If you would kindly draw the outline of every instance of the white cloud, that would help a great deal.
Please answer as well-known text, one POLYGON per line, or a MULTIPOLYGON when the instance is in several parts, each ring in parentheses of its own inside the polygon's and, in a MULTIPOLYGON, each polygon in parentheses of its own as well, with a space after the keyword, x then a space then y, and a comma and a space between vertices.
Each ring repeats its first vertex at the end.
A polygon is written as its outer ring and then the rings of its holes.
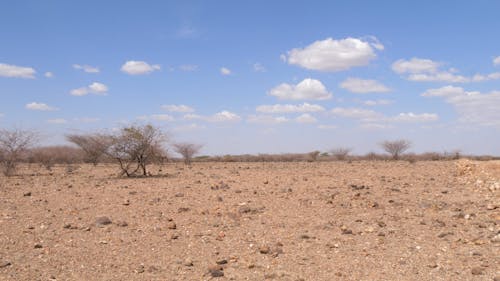
POLYGON ((338 127, 334 125, 318 125, 317 128, 323 130, 330 130, 337 129, 338 127))
POLYGON ((372 42, 350 37, 343 39, 337 40, 330 38, 324 40, 316 41, 310 45, 304 48, 296 48, 289 51, 286 56, 281 56, 290 64, 297 65, 307 69, 323 71, 340 71, 349 69, 353 67, 367 65, 372 60, 377 58, 373 47, 378 50, 383 50, 383 45, 374 37, 367 38, 372 42))
POLYGON ((304 103, 300 105, 282 104, 268 105, 261 105, 256 108, 257 113, 258 112, 267 113, 291 113, 318 112, 326 110, 322 107, 323 106, 313 104, 305 103, 304 103))
POLYGON ((25 108, 30 110, 47 111, 54 111, 59 109, 52 107, 44 103, 33 102, 25 105, 25 108))
POLYGON ((17 78, 28 78, 32 79, 35 78, 36 70, 30 67, 23 67, 19 66, 0 63, 0 76, 2 77, 17 78))
POLYGON ((452 105, 455 109, 459 116, 459 121, 461 122, 485 126, 491 126, 500 127, 500 91, 495 91, 488 93, 483 93, 476 91, 466 91, 460 87, 447 86, 440 88, 427 90, 421 96, 430 97, 439 97, 444 98, 446 102, 452 105))
POLYGON ((429 113, 415 114, 411 112, 407 113, 401 113, 398 115, 390 118, 390 121, 399 122, 406 122, 410 123, 415 122, 430 122, 437 121, 439 118, 437 114, 429 113))
POLYGON ((100 71, 98 67, 88 66, 90 65, 86 65, 72 64, 73 68, 78 70, 82 70, 87 73, 99 73, 100 71))
POLYGON ((198 65, 188 64, 184 64, 186 65, 180 65, 179 68, 181 71, 190 72, 197 71, 199 67, 198 65))
POLYGON ((207 118, 207 121, 214 122, 236 122, 241 120, 241 117, 234 113, 227 111, 221 111, 207 118))
POLYGON ((264 72, 268 71, 266 69, 262 64, 257 62, 258 63, 253 64, 253 68, 255 72, 264 72))
POLYGON ((497 57, 493 59, 493 64, 496 66, 500 65, 500 56, 497 57))
POLYGON ((47 120, 48 123, 55 124, 64 124, 68 123, 68 121, 64 119, 60 118, 55 118, 57 119, 51 119, 47 120))
POLYGON ((303 124, 312 123, 316 123, 317 121, 317 119, 311 115, 307 113, 305 113, 295 118, 295 122, 303 124))
POLYGON ((370 130, 383 130, 393 128, 393 126, 391 125, 386 124, 370 123, 364 123, 359 126, 363 129, 370 130))
POLYGON ((364 120, 368 120, 379 119, 383 117, 381 113, 371 110, 364 109, 360 108, 348 108, 336 107, 331 110, 331 113, 334 115, 346 118, 350 118, 364 120))
POLYGON ((53 78, 54 76, 55 75, 51 72, 45 72, 44 75, 46 78, 53 78))
POLYGON ((282 100, 324 100, 331 99, 332 95, 331 93, 327 91, 325 86, 318 80, 307 78, 302 81, 296 85, 286 84, 288 83, 283 83, 270 90, 268 94, 282 100))
POLYGON ((223 75, 229 75, 233 72, 231 70, 225 67, 221 67, 220 69, 220 73, 223 75))
POLYGON ((195 111, 194 108, 184 105, 162 105, 161 108, 167 111, 171 112, 175 112, 186 113, 193 112, 195 111))
POLYGON ((363 104, 367 106, 373 106, 384 105, 388 105, 394 103, 394 101, 390 100, 381 99, 377 100, 370 100, 362 101, 362 105, 363 104))
POLYGON ((465 76, 457 74, 458 70, 451 68, 447 70, 439 69, 442 64, 428 59, 413 58, 409 60, 400 59, 393 63, 392 68, 394 72, 403 75, 403 74, 408 76, 404 77, 408 80, 418 82, 439 82, 458 83, 479 82, 491 80, 496 80, 500 79, 500 72, 496 72, 488 74, 476 74, 472 76, 465 76))
POLYGON ((172 121, 176 120, 171 116, 166 114, 157 114, 153 115, 150 115, 151 119, 158 121, 172 121))
POLYGON ((90 93, 98 95, 106 95, 108 90, 107 86, 101 83, 97 82, 93 82, 93 83, 86 87, 77 88, 70 91, 70 94, 76 96, 82 96, 86 95, 90 93))
POLYGON ((247 121, 248 123, 265 124, 279 124, 288 122, 289 120, 288 118, 281 116, 277 116, 277 117, 269 115, 252 115, 248 116, 247 121))
POLYGON ((178 126, 172 129, 175 131, 194 131, 204 129, 207 127, 194 123, 191 123, 191 124, 180 126, 178 126))
POLYGON ((183 117, 183 119, 188 120, 199 120, 204 118, 203 116, 196 114, 185 114, 183 117))
POLYGON ((383 93, 391 91, 388 87, 381 83, 376 80, 371 80, 356 78, 349 78, 340 83, 340 87, 354 93, 383 93))
POLYGON ((433 61, 429 59, 423 59, 414 57, 409 60, 400 59, 394 62, 392 66, 393 71, 399 74, 412 73, 436 73, 441 63, 433 61))
POLYGON ((121 71, 130 75, 141 75, 148 74, 154 71, 160 70, 161 66, 157 64, 151 65, 144 61, 136 61, 130 60, 132 61, 127 61, 122 65, 121 70, 121 71))

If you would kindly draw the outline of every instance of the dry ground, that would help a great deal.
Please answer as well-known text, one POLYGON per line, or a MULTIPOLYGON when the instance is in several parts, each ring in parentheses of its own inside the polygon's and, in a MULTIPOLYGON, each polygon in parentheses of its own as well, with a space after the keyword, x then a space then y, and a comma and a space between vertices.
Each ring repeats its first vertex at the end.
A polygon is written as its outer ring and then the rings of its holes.
POLYGON ((179 164, 169 164, 163 170, 162 177, 126 179, 116 177, 116 166, 101 166, 96 169, 86 164, 70 174, 63 165, 50 172, 34 167, 23 167, 19 176, 8 178, 0 177, 0 280, 309 280, 500 280, 500 196, 500 162, 472 162, 471 161, 419 162, 412 164, 406 162, 300 163, 195 163, 191 169, 179 164), (111 224, 97 218, 103 216, 110 218, 111 224))

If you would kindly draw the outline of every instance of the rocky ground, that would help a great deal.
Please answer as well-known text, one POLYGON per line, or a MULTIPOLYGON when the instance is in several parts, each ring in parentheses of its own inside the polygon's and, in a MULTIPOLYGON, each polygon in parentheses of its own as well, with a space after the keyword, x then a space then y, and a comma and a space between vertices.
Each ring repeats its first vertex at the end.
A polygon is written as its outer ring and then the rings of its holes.
POLYGON ((51 172, 34 167, 23 167, 18 176, 8 178, 0 177, 0 280, 327 280, 500 280, 500 162, 474 162, 461 160, 455 161, 408 163, 404 162, 236 163, 195 163, 191 169, 179 164, 167 164, 159 177, 127 179, 117 177, 116 167, 82 165, 72 172, 62 165, 51 172))

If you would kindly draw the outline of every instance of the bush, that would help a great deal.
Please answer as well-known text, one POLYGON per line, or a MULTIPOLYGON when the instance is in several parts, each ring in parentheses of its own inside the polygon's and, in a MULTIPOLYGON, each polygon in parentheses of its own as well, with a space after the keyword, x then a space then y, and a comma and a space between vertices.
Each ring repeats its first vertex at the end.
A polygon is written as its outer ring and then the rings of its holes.
POLYGON ((0 130, 0 161, 4 175, 9 176, 13 174, 16 170, 18 164, 26 155, 32 145, 37 141, 38 137, 37 133, 27 130, 12 129, 14 130, 0 130))
POLYGON ((407 140, 401 140, 389 141, 385 141, 380 144, 381 146, 387 153, 391 154, 393 160, 398 160, 401 154, 402 154, 411 147, 411 142, 407 140))

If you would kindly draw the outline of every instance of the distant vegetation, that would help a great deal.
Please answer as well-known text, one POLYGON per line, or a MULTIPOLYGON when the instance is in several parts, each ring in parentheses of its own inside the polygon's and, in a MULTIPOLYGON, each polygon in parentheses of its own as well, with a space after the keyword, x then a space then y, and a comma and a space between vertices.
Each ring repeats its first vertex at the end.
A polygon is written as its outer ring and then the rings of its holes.
POLYGON ((420 161, 434 161, 453 160, 464 158, 479 160, 491 160, 500 158, 491 156, 472 156, 462 155, 459 149, 446 152, 429 152, 417 154, 407 152, 412 146, 411 142, 407 140, 384 141, 378 144, 385 153, 370 152, 363 155, 353 155, 350 147, 334 147, 327 151, 314 151, 306 153, 223 155, 225 156, 196 156, 200 152, 202 145, 186 142, 169 144, 167 134, 158 128, 151 125, 134 125, 123 127, 112 133, 98 133, 72 134, 66 135, 66 140, 74 146, 37 146, 40 136, 34 131, 17 129, 7 130, 0 130, 0 164, 1 172, 7 176, 15 175, 19 163, 37 163, 49 171, 56 165, 65 164, 68 171, 74 170, 74 165, 81 163, 89 163, 96 166, 100 163, 116 163, 119 168, 120 174, 128 177, 153 175, 148 169, 149 164, 163 165, 168 162, 184 162, 187 166, 194 162, 300 162, 343 161, 391 161, 401 160, 413 163, 420 161), (169 154, 169 148, 179 156, 175 158, 169 154))

